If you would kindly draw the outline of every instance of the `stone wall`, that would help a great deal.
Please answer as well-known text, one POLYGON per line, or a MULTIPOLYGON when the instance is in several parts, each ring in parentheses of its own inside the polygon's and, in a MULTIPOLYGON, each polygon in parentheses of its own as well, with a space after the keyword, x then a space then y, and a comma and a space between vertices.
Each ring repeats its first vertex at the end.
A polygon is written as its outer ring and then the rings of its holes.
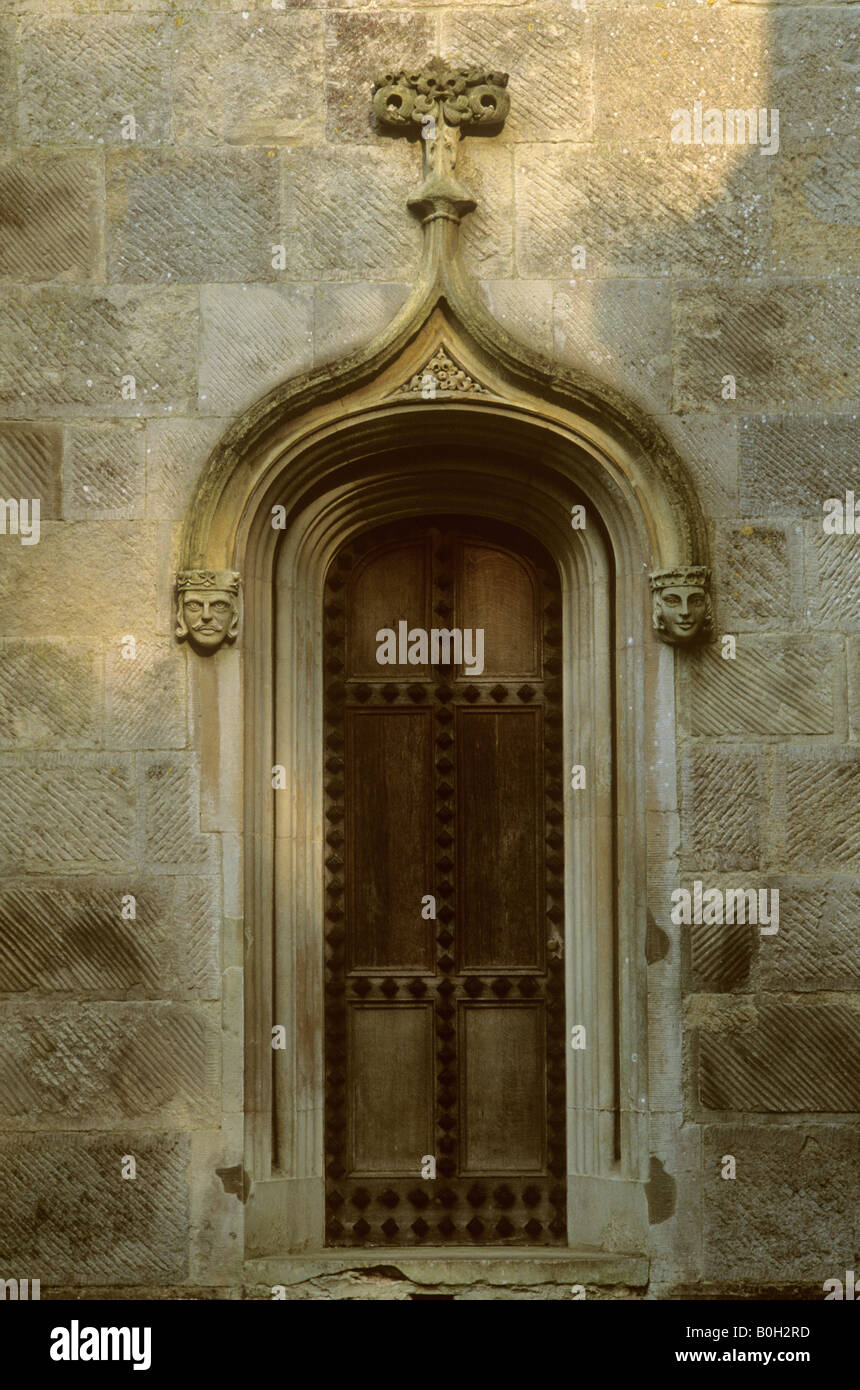
MULTIPOLYGON (((857 13, 850 5, 546 3, 206 4, 185 8, 160 0, 0 0, 0 497, 42 500, 39 544, 0 534, 0 1158, 7 1194, 0 1213, 0 1276, 42 1277, 43 1297, 65 1288, 236 1298, 242 1291, 241 1078, 223 1040, 241 1033, 241 941, 223 948, 223 837, 200 831, 199 728, 189 695, 188 650, 174 642, 171 590, 180 525, 207 453, 237 415, 284 378, 347 354, 390 321, 416 277, 421 230, 404 206, 420 168, 417 145, 375 131, 368 84, 378 71, 417 66, 433 53, 510 72, 511 114, 498 136, 464 139, 458 170, 480 204, 463 226, 464 258, 494 316, 532 348, 615 386, 659 422, 694 475, 713 539, 718 633, 737 637, 736 658, 724 659, 721 644, 677 657, 681 883, 780 889, 780 933, 672 924, 666 884, 653 896, 654 929, 669 938, 647 969, 656 977, 683 964, 683 1000, 662 1028, 682 1043, 677 1099, 654 1110, 652 1292, 737 1286, 814 1291, 860 1262, 856 1217, 860 918, 860 536, 823 533, 822 501, 860 487, 855 445, 860 363, 857 351, 857 13), (703 106, 779 109, 779 149, 672 142, 673 110, 703 106), (684 1165, 662 1143, 670 1115, 680 1116, 684 1165), (736 1158, 737 1178, 722 1178, 723 1155, 736 1158), (138 1177, 120 1176, 130 1154, 138 1177)), ((336 1296, 409 1297, 380 1275, 372 1289, 356 1275, 335 1286, 336 1296)), ((333 1296, 312 1269, 294 1297, 333 1296)), ((476 1275, 467 1297, 501 1297, 476 1275)), ((548 1296, 526 1280, 515 1297, 548 1296)), ((617 1296, 643 1296, 618 1277, 617 1296)))

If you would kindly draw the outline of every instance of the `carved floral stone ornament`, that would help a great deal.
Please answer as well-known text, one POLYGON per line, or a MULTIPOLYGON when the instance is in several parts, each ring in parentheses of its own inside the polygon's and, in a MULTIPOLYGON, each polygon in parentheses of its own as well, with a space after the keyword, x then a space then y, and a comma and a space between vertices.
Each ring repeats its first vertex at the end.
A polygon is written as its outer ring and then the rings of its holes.
POLYGON ((422 371, 413 375, 394 395, 420 395, 423 399, 461 395, 476 395, 485 394, 485 387, 451 359, 442 346, 429 358, 422 371))
POLYGON ((176 576, 177 607, 175 636, 180 640, 187 638, 195 649, 203 655, 213 652, 225 642, 235 642, 239 625, 239 607, 238 602, 240 575, 236 571, 197 569, 181 571, 176 576))
POLYGON ((441 219, 457 223, 463 214, 476 208, 475 200, 454 174, 460 134, 471 128, 498 128, 503 124, 509 109, 508 74, 480 67, 447 67, 440 62, 415 72, 383 73, 373 83, 373 108, 381 126, 420 131, 424 145, 423 183, 408 200, 408 205, 425 224, 441 219))
POLYGON ((509 97, 507 92, 508 74, 479 67, 462 67, 437 70, 429 67, 417 72, 386 73, 379 76, 373 85, 375 114, 383 124, 401 125, 411 123, 422 127, 428 116, 441 117, 452 126, 475 124, 488 125, 503 123, 509 109, 509 97))
POLYGON ((661 641, 677 646, 690 646, 709 639, 713 632, 713 615, 709 590, 710 570, 704 566, 681 566, 652 573, 650 579, 653 601, 653 627, 661 641))

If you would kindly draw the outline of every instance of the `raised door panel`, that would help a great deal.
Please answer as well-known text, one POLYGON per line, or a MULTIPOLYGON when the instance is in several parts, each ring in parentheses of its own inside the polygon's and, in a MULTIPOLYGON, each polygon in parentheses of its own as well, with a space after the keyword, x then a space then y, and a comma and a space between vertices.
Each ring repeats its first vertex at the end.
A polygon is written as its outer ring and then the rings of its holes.
POLYGON ((348 908, 348 968, 360 970, 426 972, 434 969, 432 936, 418 910, 433 876, 433 769, 432 716, 429 709, 372 709, 348 710, 346 720, 345 802, 347 827, 346 885, 348 908))
MULTIPOLYGON (((357 566, 347 589, 346 666, 351 676, 377 680, 382 672, 376 658, 379 645, 378 632, 388 629, 397 634, 400 621, 406 621, 410 627, 430 626, 427 543, 422 540, 407 545, 387 546, 379 553, 369 557, 357 566)), ((399 675, 422 676, 427 674, 427 667, 395 664, 381 669, 393 678, 399 675)))
POLYGON ((543 1173, 546 1161, 546 1123, 545 1016, 542 1004, 463 1004, 460 1013, 462 1063, 461 1084, 462 1174, 467 1175, 489 1173, 526 1175, 543 1173))
POLYGON ((533 571, 519 558, 495 547, 465 542, 461 549, 461 565, 457 591, 458 623, 462 628, 484 629, 484 677, 492 676, 526 678, 539 676, 540 666, 540 625, 535 622, 537 593, 533 571))
POLYGON ((432 1151, 434 1136, 433 1057, 433 1012, 431 1003, 384 1005, 352 1002, 349 1007, 348 1083, 349 1147, 351 1169, 356 1176, 415 1174, 423 1155, 432 1151))
POLYGON ((542 708, 530 707, 515 709, 457 709, 458 786, 457 811, 459 854, 458 876, 461 923, 459 950, 461 969, 518 971, 542 968, 545 932, 542 839, 543 808, 542 737, 542 708))

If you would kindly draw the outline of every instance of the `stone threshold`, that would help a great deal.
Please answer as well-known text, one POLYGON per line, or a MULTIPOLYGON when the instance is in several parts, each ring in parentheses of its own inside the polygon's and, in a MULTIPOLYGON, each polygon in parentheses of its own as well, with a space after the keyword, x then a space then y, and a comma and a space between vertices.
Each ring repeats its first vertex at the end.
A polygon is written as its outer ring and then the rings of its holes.
POLYGON ((464 1247, 421 1249, 382 1247, 371 1250, 322 1250, 260 1258, 244 1262, 245 1285, 289 1285, 348 1272, 370 1272, 393 1279, 401 1279, 421 1285, 459 1286, 479 1282, 500 1286, 536 1285, 545 1283, 560 1284, 647 1286, 649 1275, 649 1260, 643 1255, 570 1248, 562 1250, 526 1247, 483 1253, 464 1247))

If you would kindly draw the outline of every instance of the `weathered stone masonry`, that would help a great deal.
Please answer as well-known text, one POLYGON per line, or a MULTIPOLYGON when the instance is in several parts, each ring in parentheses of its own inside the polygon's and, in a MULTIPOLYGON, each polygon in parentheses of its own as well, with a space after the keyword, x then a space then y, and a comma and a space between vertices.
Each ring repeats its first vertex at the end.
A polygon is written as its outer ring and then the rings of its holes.
MULTIPOLYGON (((41 1278, 43 1299, 83 1287, 119 1297, 269 1297, 285 1266, 244 1238, 247 1212, 264 1199, 248 1161, 241 819, 227 829, 223 808, 241 784, 243 725, 210 713, 237 709, 246 630, 208 654, 177 638, 176 573, 216 571, 232 603, 232 558, 184 554, 181 533, 212 450, 267 393, 296 376, 342 363, 386 330, 420 277, 422 228, 405 204, 418 179, 418 140, 387 135, 373 119, 372 79, 441 58, 509 74, 510 109, 501 130, 460 141, 455 174, 478 206, 462 216, 461 259, 489 313, 528 353, 628 404, 668 442, 699 495, 712 575, 714 638, 689 651, 654 641, 653 717, 639 744, 649 792, 648 936, 637 969, 648 1019, 646 1248, 607 1226, 601 1255, 545 1270, 537 1261, 504 1286, 491 1262, 397 1261, 403 1279, 379 1275, 379 1251, 356 1257, 344 1273, 315 1251, 291 1266, 290 1298, 395 1297, 445 1287, 460 1297, 567 1298, 577 1282, 593 1297, 768 1288, 819 1298, 824 1280, 858 1266, 857 1058, 860 1012, 860 540, 822 531, 822 502, 858 486, 857 228, 847 189, 856 166, 856 15, 850 6, 738 4, 505 3, 287 7, 60 0, 0 0, 0 498, 40 498, 39 544, 0 534, 0 1017, 0 1276, 41 1278), (695 881, 780 889, 780 932, 770 939, 741 927, 672 927, 670 892, 695 881), (780 109, 780 150, 672 144, 671 112, 693 104, 780 109), (737 1180, 721 1178, 722 1155, 737 1157, 737 1180), (125 1154, 137 1156, 137 1179, 120 1179, 125 1154), (737 637, 735 660, 723 659, 721 635, 737 637)), ((498 389, 477 357, 451 365, 487 396, 498 389)), ((425 360, 388 384, 389 395, 419 391, 425 360)), ((653 597, 642 570, 642 614, 651 626, 653 597)), ((701 562, 678 553, 663 568, 701 562)))

